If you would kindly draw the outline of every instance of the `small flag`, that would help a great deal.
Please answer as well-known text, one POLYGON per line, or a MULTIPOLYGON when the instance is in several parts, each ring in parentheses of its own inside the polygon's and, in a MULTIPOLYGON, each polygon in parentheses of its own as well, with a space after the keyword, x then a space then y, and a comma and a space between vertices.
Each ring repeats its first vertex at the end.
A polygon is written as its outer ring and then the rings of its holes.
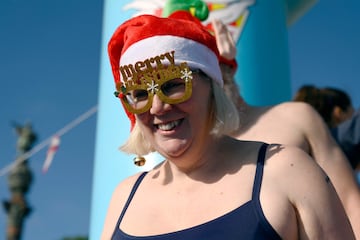
POLYGON ((60 144, 60 140, 59 136, 54 136, 51 140, 50 145, 49 143, 49 148, 47 152, 46 158, 44 162, 42 170, 45 174, 48 170, 51 164, 55 154, 56 153, 58 149, 60 144))

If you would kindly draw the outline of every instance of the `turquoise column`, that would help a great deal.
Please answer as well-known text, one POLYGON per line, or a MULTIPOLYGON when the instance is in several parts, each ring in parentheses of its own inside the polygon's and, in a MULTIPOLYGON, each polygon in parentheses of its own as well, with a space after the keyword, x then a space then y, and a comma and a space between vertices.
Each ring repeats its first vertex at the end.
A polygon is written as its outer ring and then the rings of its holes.
POLYGON ((100 67, 98 115, 95 148, 95 159, 93 177, 93 183, 91 209, 89 239, 94 240, 99 240, 107 210, 108 204, 114 189, 121 180, 140 169, 133 164, 132 157, 121 153, 118 149, 121 144, 125 142, 130 132, 130 123, 123 110, 120 101, 114 97, 115 86, 107 53, 107 44, 111 36, 117 27, 124 21, 131 17, 132 11, 123 11, 123 5, 128 1, 118 0, 104 0, 101 53, 100 67))
MULTIPOLYGON (((248 18, 242 33, 237 43, 237 59, 239 67, 235 77, 240 89, 241 94, 247 103, 254 105, 270 105, 291 100, 291 80, 289 62, 288 37, 288 28, 299 19, 310 9, 316 4, 317 0, 255 0, 253 5, 250 5, 248 18)), ((244 0, 244 2, 250 2, 253 0, 244 0)))
MULTIPOLYGON (((113 190, 121 180, 139 171, 144 171, 153 166, 155 161, 159 161, 159 156, 153 158, 147 157, 147 164, 141 168, 135 166, 132 161, 133 157, 122 153, 118 149, 128 137, 130 129, 130 123, 123 110, 119 100, 114 97, 113 93, 115 89, 107 52, 107 44, 115 29, 123 22, 128 19, 137 11, 151 7, 154 13, 161 11, 161 6, 165 1, 155 1, 147 0, 146 4, 140 0, 104 0, 103 19, 103 28, 100 65, 99 100, 93 179, 93 187, 91 203, 91 208, 89 240, 99 240, 108 206, 113 190)), ((287 22, 293 22, 302 15, 314 0, 257 0, 238 0, 246 2, 255 2, 248 7, 249 12, 248 19, 237 43, 238 53, 237 58, 239 66, 236 77, 243 96, 249 104, 258 105, 267 105, 285 101, 290 99, 290 75, 287 36, 287 22)))
POLYGON ((237 52, 238 70, 235 77, 240 89, 241 94, 247 103, 254 105, 268 105, 290 100, 291 98, 291 92, 289 62, 288 43, 288 35, 286 21, 286 2, 283 0, 258 0, 255 4, 249 7, 250 12, 246 23, 240 38, 237 43, 237 52))

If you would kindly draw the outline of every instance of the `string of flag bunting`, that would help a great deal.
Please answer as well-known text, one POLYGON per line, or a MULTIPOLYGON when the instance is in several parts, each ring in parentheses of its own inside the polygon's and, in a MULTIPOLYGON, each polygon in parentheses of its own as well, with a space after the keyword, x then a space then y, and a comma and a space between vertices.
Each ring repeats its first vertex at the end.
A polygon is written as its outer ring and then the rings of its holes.
POLYGON ((8 173, 18 165, 38 152, 47 146, 49 146, 44 163, 42 167, 43 174, 47 172, 60 145, 60 137, 68 132, 86 120, 90 117, 97 112, 97 106, 93 106, 93 107, 66 125, 48 138, 41 142, 35 146, 30 150, 19 157, 10 164, 0 170, 0 177, 5 175, 8 173))

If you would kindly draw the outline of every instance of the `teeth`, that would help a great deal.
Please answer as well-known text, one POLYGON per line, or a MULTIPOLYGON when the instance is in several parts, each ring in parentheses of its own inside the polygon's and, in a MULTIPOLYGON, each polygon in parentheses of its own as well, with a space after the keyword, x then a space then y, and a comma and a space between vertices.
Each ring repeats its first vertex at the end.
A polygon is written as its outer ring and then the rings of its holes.
POLYGON ((158 124, 158 128, 161 130, 167 131, 171 130, 180 124, 180 120, 176 120, 178 121, 174 121, 164 124, 158 124))

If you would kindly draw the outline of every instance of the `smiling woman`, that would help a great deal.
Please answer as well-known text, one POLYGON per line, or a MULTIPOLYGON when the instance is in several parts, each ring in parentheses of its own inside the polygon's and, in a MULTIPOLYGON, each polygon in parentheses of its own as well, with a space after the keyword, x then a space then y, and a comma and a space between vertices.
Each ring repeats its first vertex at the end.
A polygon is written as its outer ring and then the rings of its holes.
POLYGON ((354 239, 351 227, 334 189, 328 178, 309 156, 299 149, 261 142, 236 140, 228 135, 239 127, 239 116, 233 103, 225 96, 219 63, 219 55, 215 38, 188 12, 181 11, 172 13, 167 19, 144 14, 131 19, 118 27, 109 42, 108 50, 117 93, 131 123, 131 132, 127 141, 120 149, 126 152, 141 155, 156 151, 166 159, 150 171, 136 174, 122 181, 115 189, 103 228, 102 239, 150 239, 155 240, 206 239, 210 240, 257 239, 354 239), (146 68, 130 68, 147 59, 153 59, 146 68), (172 53, 171 58, 161 57, 167 53, 172 53))

